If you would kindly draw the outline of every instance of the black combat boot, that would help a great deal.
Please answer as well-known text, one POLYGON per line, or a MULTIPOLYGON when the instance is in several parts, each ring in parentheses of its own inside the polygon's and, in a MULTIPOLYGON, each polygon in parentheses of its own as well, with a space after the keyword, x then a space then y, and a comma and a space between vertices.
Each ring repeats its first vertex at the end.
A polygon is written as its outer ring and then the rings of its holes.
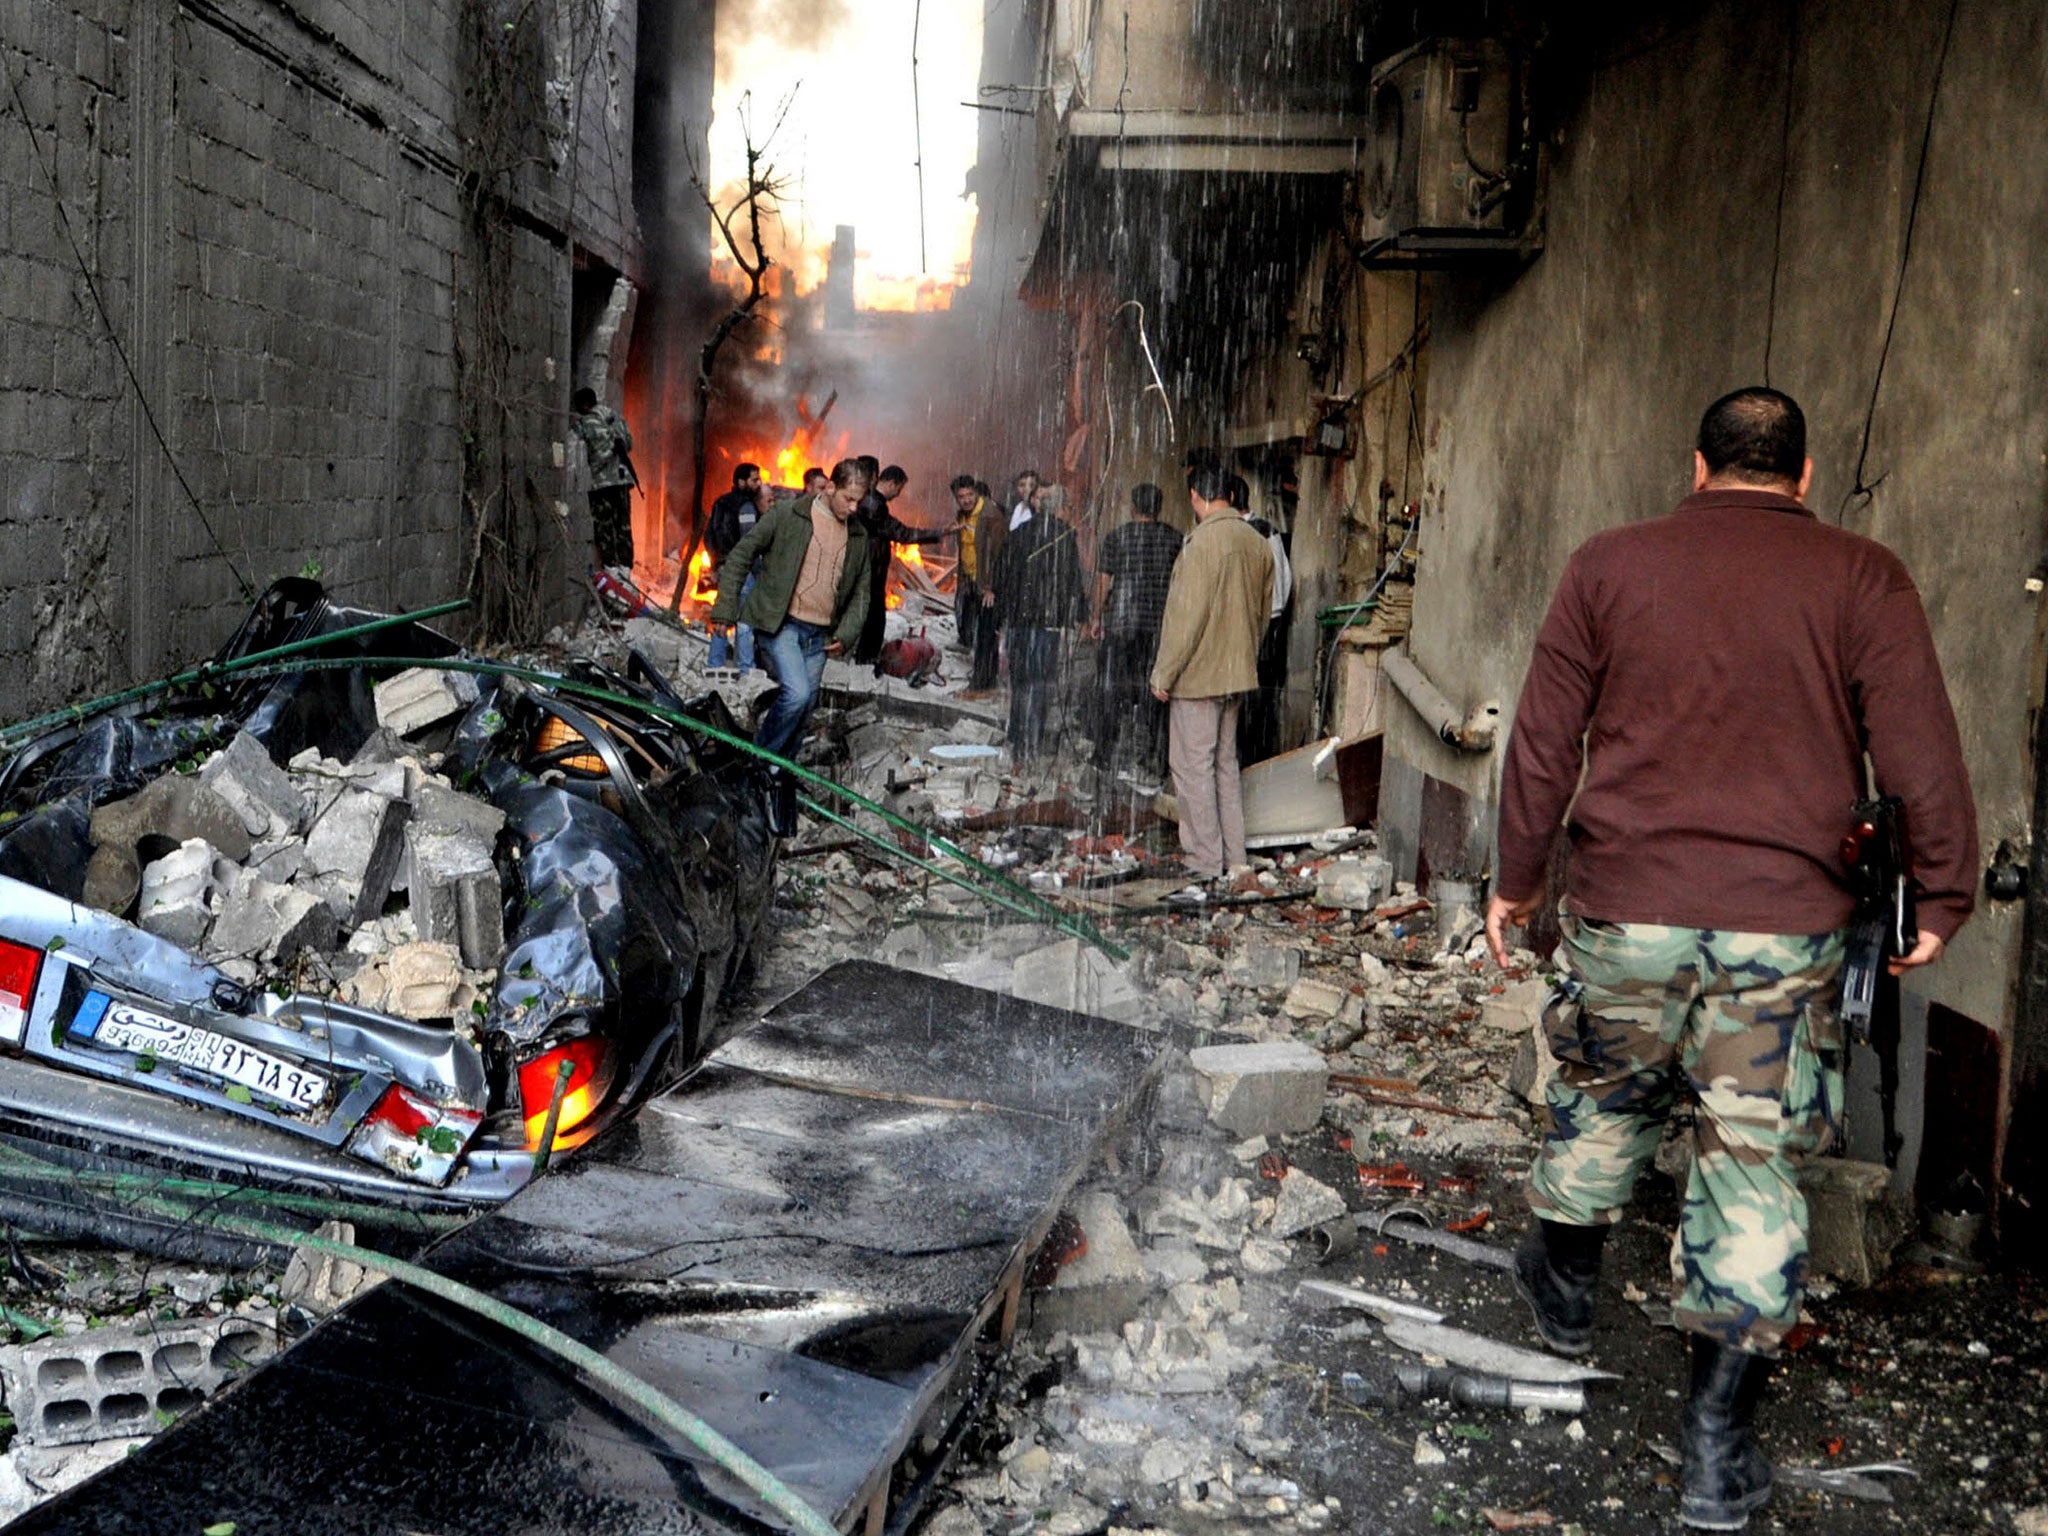
POLYGON ((1681 1425, 1681 1522, 1696 1528, 1721 1531, 1742 1530, 1750 1514, 1769 1498, 1774 1471, 1751 1433, 1751 1420, 1772 1364, 1768 1358, 1743 1352, 1699 1334, 1691 1338, 1691 1386, 1681 1425))
POLYGON ((1600 1270, 1601 1254, 1610 1229, 1606 1224, 1584 1227, 1539 1219, 1515 1251, 1513 1272, 1516 1289, 1531 1306, 1540 1335, 1553 1351, 1574 1356, 1587 1354, 1592 1346, 1594 1287, 1600 1270))

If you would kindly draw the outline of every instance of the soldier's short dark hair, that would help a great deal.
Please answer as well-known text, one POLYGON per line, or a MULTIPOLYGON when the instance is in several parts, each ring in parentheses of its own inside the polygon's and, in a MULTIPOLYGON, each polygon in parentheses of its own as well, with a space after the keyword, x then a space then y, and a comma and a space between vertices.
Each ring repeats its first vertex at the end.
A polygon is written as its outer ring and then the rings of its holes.
POLYGON ((1027 478, 1042 483, 1042 478, 1037 470, 1027 468, 1018 472, 1013 478, 1013 485, 1027 478))
POLYGON ((856 457, 855 461, 870 484, 877 478, 880 470, 880 462, 878 458, 872 455, 863 454, 856 457))
POLYGON ((977 494, 985 498, 992 494, 990 486, 985 482, 977 480, 974 484, 977 494))
POLYGON ((978 483, 971 474, 962 474, 954 477, 950 484, 950 488, 954 493, 962 489, 978 489, 978 483))
POLYGON ((1228 489, 1228 498, 1231 506, 1238 511, 1249 511, 1250 497, 1250 488, 1248 482, 1241 476, 1233 473, 1229 476, 1228 489))
POLYGON ((1700 423, 1697 445, 1710 475, 1730 474, 1739 479, 1797 482, 1802 475, 1807 454, 1805 419, 1799 406, 1787 394, 1765 387, 1747 387, 1723 396, 1707 409, 1700 423))
POLYGON ((597 396, 593 388, 586 386, 575 390, 572 395, 572 407, 580 412, 586 412, 596 408, 597 396))
POLYGON ((828 473, 824 468, 817 466, 812 466, 806 469, 803 478, 806 485, 815 477, 822 480, 829 479, 828 473))
POLYGON ((733 471, 733 486, 738 489, 751 477, 760 475, 761 471, 758 465, 742 461, 733 471))
POLYGON ((1131 502, 1134 513, 1141 518, 1158 519, 1163 503, 1163 492, 1158 485, 1148 482, 1133 486, 1131 493, 1131 502))
POLYGON ((1228 501, 1232 476, 1230 471, 1214 460, 1203 459, 1196 462, 1188 471, 1187 488, 1206 502, 1228 501))
POLYGON ((837 462, 829 474, 834 487, 842 490, 857 487, 864 490, 872 483, 871 476, 864 466, 867 460, 856 458, 846 458, 837 462))
POLYGON ((877 481, 888 481, 897 483, 901 485, 907 485, 908 475, 906 470, 899 465, 891 464, 885 468, 875 477, 877 481))

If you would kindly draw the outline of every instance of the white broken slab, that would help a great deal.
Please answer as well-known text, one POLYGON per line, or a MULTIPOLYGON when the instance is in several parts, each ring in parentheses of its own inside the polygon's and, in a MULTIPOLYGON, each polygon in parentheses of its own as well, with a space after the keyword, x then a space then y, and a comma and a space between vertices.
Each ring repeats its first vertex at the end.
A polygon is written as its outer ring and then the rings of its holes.
POLYGON ((1402 1317, 1388 1320, 1383 1331, 1388 1340, 1415 1353, 1440 1358, 1449 1364, 1522 1381, 1562 1383, 1620 1379, 1613 1374, 1540 1352, 1503 1343, 1444 1324, 1429 1324, 1402 1317))
POLYGON ((1299 1283, 1294 1294, 1297 1300, 1316 1307, 1335 1306, 1361 1310, 1383 1319, 1403 1318, 1420 1323, 1442 1323, 1445 1315, 1432 1309, 1334 1282, 1310 1279, 1299 1283))
POLYGON ((261 842, 289 838, 304 825, 309 809, 306 799, 283 769, 275 764, 262 744, 248 732, 240 732, 199 770, 198 781, 221 796, 239 816, 252 839, 261 842))
POLYGON ((1345 1215, 1348 1209, 1341 1195, 1332 1187, 1296 1168, 1289 1170, 1281 1181, 1277 1202, 1270 1228, 1270 1235, 1276 1238, 1286 1238, 1345 1215))
POLYGON ((476 702, 480 691, 477 679, 466 673, 414 667, 374 686, 373 694, 378 723, 401 736, 411 735, 460 713, 476 702))
POLYGON ((1284 1134, 1309 1130, 1319 1122, 1328 1084, 1328 1065, 1322 1053, 1302 1042, 1280 1041, 1200 1047, 1189 1053, 1198 1091, 1206 1102, 1211 1120, 1242 1137, 1284 1134))

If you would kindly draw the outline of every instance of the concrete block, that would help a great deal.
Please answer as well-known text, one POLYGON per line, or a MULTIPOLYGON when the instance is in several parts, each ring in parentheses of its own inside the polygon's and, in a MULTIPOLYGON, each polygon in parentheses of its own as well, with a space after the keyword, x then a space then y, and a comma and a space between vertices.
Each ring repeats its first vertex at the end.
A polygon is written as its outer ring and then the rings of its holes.
POLYGON ((295 836, 257 843, 252 849, 243 866, 275 884, 288 884, 305 869, 305 842, 295 836))
POLYGON ((1112 1195, 1097 1190, 1077 1197, 1068 1210, 1086 1235, 1087 1249, 1076 1261, 1059 1268, 1051 1288, 1035 1296, 1031 1324, 1041 1332, 1095 1333, 1115 1331, 1137 1314, 1151 1290, 1151 1281, 1129 1229, 1121 1203, 1112 1195))
MULTIPOLYGON (((281 1299, 319 1317, 327 1315, 382 1281, 386 1277, 364 1269, 361 1265, 335 1255, 295 1249, 279 1287, 281 1299)), ((319 1227, 315 1235, 345 1244, 355 1244, 356 1238, 353 1223, 330 1220, 319 1227)))
POLYGON ((464 833, 486 844, 493 843, 506 824, 506 814, 488 800, 427 780, 418 785, 410 797, 413 808, 413 822, 415 826, 434 833, 464 833))
POLYGON ((1305 978, 1293 984, 1282 1005, 1283 1011, 1293 1018, 1332 1018, 1341 1011, 1348 997, 1344 989, 1332 984, 1311 978, 1305 978))
POLYGON ((1348 1210, 1343 1197, 1333 1188, 1315 1179, 1299 1169, 1290 1169, 1282 1179, 1269 1234, 1276 1238, 1286 1238, 1344 1216, 1348 1210))
POLYGON ((1012 966, 1012 995, 1027 1001, 1127 1022, 1133 1021, 1141 1014, 1144 1000, 1128 967, 1120 966, 1078 939, 1067 939, 1017 957, 1012 966))
POLYGON ((1478 1022, 1482 1030, 1513 1034, 1535 1030, 1540 1027, 1543 1009, 1552 989, 1549 984, 1539 979, 1533 978, 1511 984, 1501 993, 1482 1000, 1478 1022))
POLYGON ((1524 1035, 1510 1066, 1506 1085, 1510 1093, 1537 1108, 1546 1107, 1548 1089, 1557 1069, 1557 1063, 1549 1047, 1547 1032, 1538 1026, 1524 1035))
POLYGON ((304 884, 321 893, 342 923, 355 927, 379 914, 389 893, 405 848, 405 830, 410 811, 406 803, 354 788, 342 792, 317 819, 306 836, 304 884))
MULTIPOLYGON (((625 625, 625 641, 628 648, 638 650, 663 673, 672 677, 681 669, 687 643, 683 634, 673 626, 656 619, 642 617, 628 620, 625 625)), ((700 667, 708 660, 708 652, 696 647, 691 653, 700 667)))
POLYGON ((1293 947, 1254 939, 1247 942, 1232 955, 1228 968, 1231 978, 1240 984, 1264 990, 1275 990, 1292 987, 1300 977, 1301 952, 1293 947))
POLYGON ((302 951, 329 952, 337 945, 338 921, 326 902, 310 891, 275 883, 250 870, 240 869, 224 884, 219 912, 205 943, 209 957, 231 957, 268 962, 290 960, 302 951))
POLYGON ((1285 1041, 1200 1047, 1189 1053, 1199 1088, 1205 1093, 1211 1120, 1240 1136, 1287 1134, 1309 1130, 1319 1121, 1328 1083, 1328 1065, 1321 1053, 1300 1042, 1285 1041))
POLYGON ((189 775, 167 774, 135 795, 97 807, 90 817, 90 837, 95 849, 87 869, 84 891, 85 904, 116 914, 125 914, 138 895, 141 869, 136 847, 146 838, 163 838, 182 843, 198 838, 238 862, 250 852, 250 839, 239 815, 219 794, 189 775))
POLYGON ((178 1414, 198 1405, 238 1374, 276 1352, 274 1330, 247 1318, 233 1316, 172 1322, 146 1321, 125 1327, 112 1327, 0 1349, 0 1378, 4 1378, 6 1402, 21 1443, 48 1446, 147 1434, 161 1427, 158 1413, 178 1414))
POLYGON ((468 991, 457 948, 450 944, 418 942, 397 947, 379 956, 343 984, 344 999, 370 1009, 416 1020, 451 1019, 468 991))
POLYGON ((1334 860, 1320 873, 1313 901, 1317 906, 1334 909, 1368 911, 1379 905, 1385 898, 1392 885, 1393 873, 1391 864, 1385 859, 1344 857, 1334 860))
POLYGON ((217 794, 235 810, 252 840, 272 840, 292 836, 304 825, 310 807, 286 773, 273 762, 264 746, 247 732, 238 732, 225 749, 214 755, 201 769, 197 781, 217 794))
POLYGON ((437 832, 416 825, 407 832, 404 879, 415 928, 423 940, 457 945, 465 964, 477 969, 494 968, 502 957, 505 945, 501 884, 489 842, 465 830, 437 832))
POLYGON ((138 923, 147 931, 191 950, 199 948, 213 919, 217 887, 215 867, 222 857, 212 845, 199 837, 183 841, 179 848, 146 866, 141 873, 138 923))
POLYGON ((1811 1269, 1855 1286, 1870 1286, 1884 1274, 1897 1247, 1913 1232, 1913 1215, 1909 1205, 1891 1192, 1892 1172, 1881 1164, 1831 1157, 1815 1157, 1797 1162, 1798 1182, 1808 1204, 1808 1232, 1811 1269))
POLYGON ((463 712, 479 698, 479 684, 469 674, 420 668, 409 670, 374 686, 374 702, 379 724, 402 736, 412 735, 463 712))

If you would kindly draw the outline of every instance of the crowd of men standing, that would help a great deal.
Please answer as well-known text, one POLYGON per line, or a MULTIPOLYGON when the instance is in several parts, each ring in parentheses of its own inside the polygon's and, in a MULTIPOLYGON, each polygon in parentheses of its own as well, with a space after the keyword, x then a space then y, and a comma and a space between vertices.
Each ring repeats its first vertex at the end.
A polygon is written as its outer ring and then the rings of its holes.
POLYGON ((1120 783, 1136 796, 1151 795, 1169 771, 1178 801, 1190 899, 1246 863, 1238 764, 1248 748, 1262 757, 1277 744, 1277 677, 1272 622, 1284 609, 1290 584, 1285 541, 1272 527, 1249 519, 1249 485, 1215 460, 1197 459, 1186 478, 1194 531, 1185 536, 1164 520, 1166 494, 1154 483, 1131 488, 1128 515, 1091 547, 1065 490, 1029 469, 1016 475, 1002 500, 973 474, 951 480, 954 522, 937 528, 901 521, 891 508, 910 482, 906 470, 866 455, 807 473, 803 490, 778 503, 755 464, 742 464, 710 513, 706 537, 715 575, 712 668, 763 666, 781 686, 756 734, 760 744, 787 755, 802 743, 828 656, 885 669, 885 597, 891 552, 899 545, 947 543, 955 557, 956 641, 969 670, 963 699, 990 699, 1008 683, 1007 740, 1013 764, 1024 768, 1050 754, 1062 711, 1092 739, 1097 800, 1108 801, 1120 783), (1069 660, 1075 640, 1095 645, 1094 674, 1075 689, 1069 660))

